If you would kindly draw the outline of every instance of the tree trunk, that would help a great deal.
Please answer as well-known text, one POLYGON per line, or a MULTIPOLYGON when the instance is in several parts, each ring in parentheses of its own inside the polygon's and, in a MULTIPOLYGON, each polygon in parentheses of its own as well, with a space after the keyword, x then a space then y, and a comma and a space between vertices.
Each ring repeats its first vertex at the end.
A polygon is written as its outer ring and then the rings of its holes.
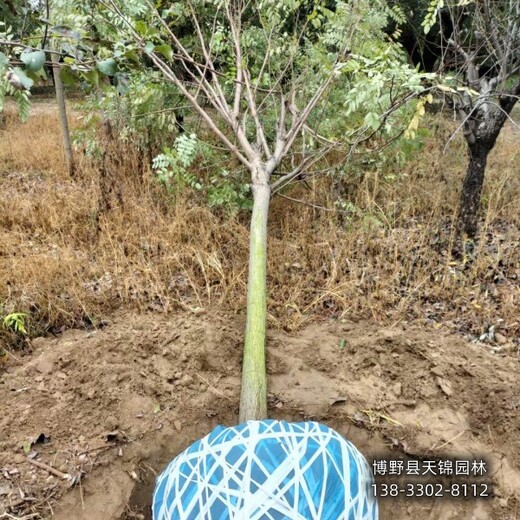
POLYGON ((72 147, 70 133, 67 116, 64 89, 60 74, 60 70, 58 57, 56 54, 52 54, 53 74, 57 104, 58 108, 60 125, 62 136, 64 153, 66 162, 67 171, 72 177, 74 174, 74 167, 72 147))
POLYGON ((458 239, 464 232, 469 238, 474 239, 478 228, 478 221, 482 188, 484 182, 485 170, 488 156, 495 145, 498 137, 503 127, 520 96, 520 81, 514 87, 499 96, 499 103, 490 106, 485 103, 481 103, 481 107, 470 120, 471 113, 464 116, 466 120, 464 133, 468 147, 469 157, 469 162, 462 189, 458 218, 458 239))
POLYGON ((481 195, 484 179, 488 155, 492 148, 477 140, 474 144, 469 144, 469 162, 466 175, 463 184, 460 202, 459 219, 459 225, 460 231, 464 232, 469 238, 474 239, 478 228, 478 223, 481 195))
POLYGON ((270 198, 270 185, 266 182, 261 184, 253 184, 253 190, 254 202, 250 230, 249 270, 247 301, 247 313, 243 362, 241 397, 239 422, 264 419, 267 415, 267 392, 265 350, 267 303, 267 227, 270 198))

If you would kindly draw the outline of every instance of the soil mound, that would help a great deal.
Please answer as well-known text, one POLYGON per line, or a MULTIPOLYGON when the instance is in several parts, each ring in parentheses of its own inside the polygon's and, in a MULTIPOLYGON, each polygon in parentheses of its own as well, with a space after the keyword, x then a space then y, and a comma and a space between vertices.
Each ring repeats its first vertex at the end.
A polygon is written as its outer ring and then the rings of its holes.
MULTIPOLYGON (((148 519, 154 477, 177 453, 218 424, 232 424, 237 420, 240 380, 242 320, 223 315, 191 314, 174 315, 119 313, 98 330, 71 330, 55 338, 38 338, 32 342, 32 350, 5 366, 0 379, 0 398, 2 402, 0 453, 0 517, 25 518, 93 520, 148 519)), ((315 323, 292 335, 281 332, 270 332, 268 351, 270 416, 290 420, 314 419, 327 423, 353 441, 368 458, 384 455, 388 458, 440 458, 452 455, 461 458, 484 457, 492 470, 493 496, 486 500, 409 499, 381 500, 381 518, 492 520, 512 520, 520 507, 520 401, 519 360, 513 353, 493 352, 484 345, 403 325, 388 329, 366 322, 331 322, 315 323)))

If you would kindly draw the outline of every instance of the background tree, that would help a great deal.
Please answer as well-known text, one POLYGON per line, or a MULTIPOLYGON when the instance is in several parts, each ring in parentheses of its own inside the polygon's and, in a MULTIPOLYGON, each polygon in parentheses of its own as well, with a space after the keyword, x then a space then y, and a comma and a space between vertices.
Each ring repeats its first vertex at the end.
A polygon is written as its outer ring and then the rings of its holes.
POLYGON ((60 64, 58 55, 52 53, 51 57, 52 69, 55 92, 58 109, 60 125, 63 143, 63 147, 67 170, 70 176, 74 174, 74 163, 71 136, 68 121, 65 94, 64 86, 60 74, 60 64))
MULTIPOLYGON (((28 118, 30 105, 30 90, 35 82, 47 80, 46 68, 51 71, 59 114, 59 118, 63 142, 64 154, 69 175, 73 173, 73 159, 71 139, 68 123, 64 89, 60 74, 60 60, 63 50, 52 45, 54 30, 50 30, 51 8, 51 0, 31 1, 11 0, 0 8, 0 18, 4 18, 3 25, 0 29, 0 73, 3 77, 4 88, 0 88, 0 114, 3 107, 3 98, 6 93, 14 96, 18 101, 20 112, 20 117, 24 120, 28 118)), ((57 7, 59 12, 60 1, 56 0, 57 7)))
POLYGON ((451 77, 452 88, 444 88, 446 95, 459 116, 468 149, 469 162, 462 188, 459 213, 459 230, 473 239, 477 232, 481 196, 488 156, 494 146, 502 128, 510 116, 520 94, 520 3, 514 0, 498 1, 489 0, 440 2, 436 0, 430 4, 430 11, 424 23, 427 32, 438 17, 441 34, 442 51, 440 65, 440 70, 451 77), (446 30, 444 19, 450 25, 446 30))

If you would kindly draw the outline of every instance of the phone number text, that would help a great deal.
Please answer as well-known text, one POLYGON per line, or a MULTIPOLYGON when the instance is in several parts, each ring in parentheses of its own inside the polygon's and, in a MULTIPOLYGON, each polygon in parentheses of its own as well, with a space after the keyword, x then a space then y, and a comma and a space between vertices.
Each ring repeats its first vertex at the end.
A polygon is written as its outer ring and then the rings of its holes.
POLYGON ((403 496, 417 498, 426 497, 477 498, 487 498, 491 496, 491 488, 489 484, 485 483, 453 483, 449 484, 433 483, 405 483, 401 484, 393 483, 373 483, 372 490, 375 496, 382 498, 403 496))

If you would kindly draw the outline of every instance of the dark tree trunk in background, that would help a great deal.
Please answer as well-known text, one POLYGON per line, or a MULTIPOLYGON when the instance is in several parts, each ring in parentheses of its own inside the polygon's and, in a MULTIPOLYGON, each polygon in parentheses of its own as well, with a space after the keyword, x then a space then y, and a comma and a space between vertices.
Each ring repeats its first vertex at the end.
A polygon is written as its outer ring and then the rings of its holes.
POLYGON ((470 239, 474 239, 478 230, 478 224, 482 189, 485 177, 485 172, 488 156, 494 147, 501 131, 517 101, 520 94, 520 83, 519 83, 506 94, 501 96, 498 103, 491 105, 484 102, 473 118, 468 117, 464 127, 464 132, 468 149, 469 162, 462 189, 458 217, 458 235, 466 234, 470 239))
POLYGON ((488 155, 491 149, 487 144, 477 141, 476 143, 468 145, 469 162, 465 178, 463 184, 460 202, 459 219, 460 230, 473 240, 478 229, 478 223, 480 208, 481 195, 483 186, 488 155))

